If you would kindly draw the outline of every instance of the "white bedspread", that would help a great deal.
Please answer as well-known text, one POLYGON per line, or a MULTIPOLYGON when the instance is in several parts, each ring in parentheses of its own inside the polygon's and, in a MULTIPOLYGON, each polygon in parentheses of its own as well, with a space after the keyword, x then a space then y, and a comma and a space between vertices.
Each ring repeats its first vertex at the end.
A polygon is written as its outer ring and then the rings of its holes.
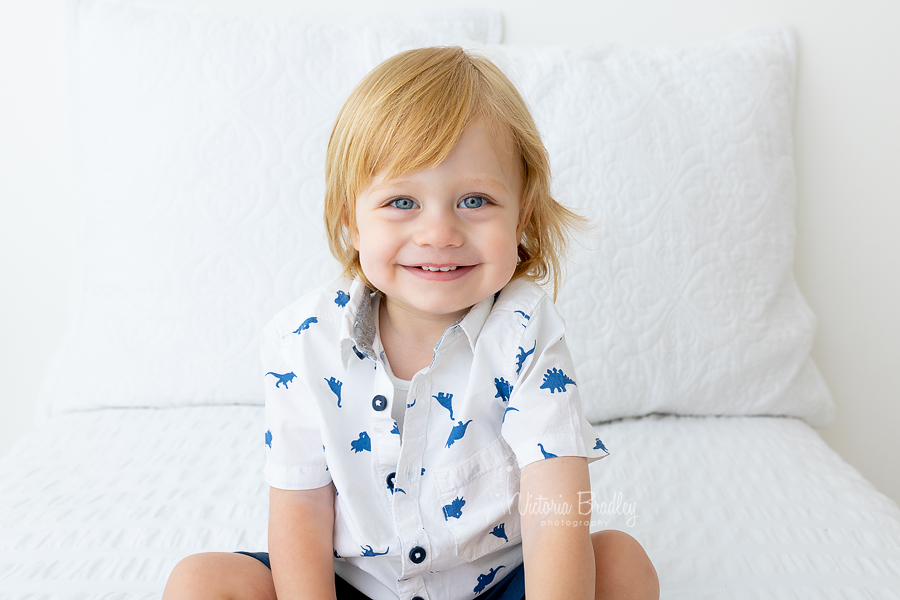
MULTIPOLYGON (((664 599, 736 598, 900 598, 900 510, 827 447, 808 425, 791 418, 734 417, 730 418, 648 417, 597 426, 598 432, 613 454, 593 466, 595 529, 610 527, 628 531, 643 543, 659 571, 664 599)), ((170 569, 183 555, 204 550, 263 550, 266 546, 267 496, 261 473, 264 460, 261 407, 200 407, 196 408, 106 410, 74 414, 52 419, 23 440, 0 462, 0 598, 159 598, 170 569)))

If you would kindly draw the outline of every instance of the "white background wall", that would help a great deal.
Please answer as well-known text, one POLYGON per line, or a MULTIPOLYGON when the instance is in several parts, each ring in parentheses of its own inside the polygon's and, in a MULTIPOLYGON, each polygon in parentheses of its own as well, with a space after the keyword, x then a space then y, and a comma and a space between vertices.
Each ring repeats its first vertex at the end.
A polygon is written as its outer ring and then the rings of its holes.
MULTIPOLYGON (((683 42, 724 35, 755 24, 779 21, 793 26, 798 34, 800 53, 795 133, 799 199, 796 271, 800 285, 820 320, 813 355, 838 403, 836 424, 820 432, 831 446, 893 499, 900 500, 900 435, 900 234, 900 91, 900 4, 886 0, 678 0, 589 1, 585 0, 482 0, 477 4, 503 11, 507 43, 581 43, 614 41, 683 42)), ((0 5, 0 456, 19 438, 26 444, 41 377, 66 324, 71 239, 70 172, 66 143, 64 0, 1 0, 0 5)), ((361 0, 336 0, 327 4, 330 11, 372 10, 375 4, 361 0)), ((226 4, 283 6, 309 4, 298 0, 232 0, 226 4)), ((387 0, 377 7, 421 8, 424 3, 412 0, 387 0)), ((449 0, 432 5, 459 5, 449 0)))

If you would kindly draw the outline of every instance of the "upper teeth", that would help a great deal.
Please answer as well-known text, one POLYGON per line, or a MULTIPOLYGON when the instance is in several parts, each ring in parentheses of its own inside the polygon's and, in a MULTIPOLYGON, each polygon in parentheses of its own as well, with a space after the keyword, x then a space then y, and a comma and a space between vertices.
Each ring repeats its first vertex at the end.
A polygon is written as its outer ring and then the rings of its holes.
POLYGON ((436 267, 422 266, 420 267, 424 270, 431 271, 450 271, 455 270, 458 266, 442 267, 436 267))

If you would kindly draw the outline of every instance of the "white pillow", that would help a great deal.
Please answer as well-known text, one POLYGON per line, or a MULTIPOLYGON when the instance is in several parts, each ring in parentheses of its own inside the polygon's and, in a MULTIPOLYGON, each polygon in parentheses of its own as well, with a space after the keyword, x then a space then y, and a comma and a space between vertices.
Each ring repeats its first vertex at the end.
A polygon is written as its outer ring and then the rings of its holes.
POLYGON ((552 160, 556 198, 600 224, 600 235, 588 243, 594 248, 574 247, 568 280, 557 304, 569 324, 567 338, 575 360, 585 416, 594 422, 653 413, 705 415, 786 415, 802 417, 814 425, 824 425, 833 417, 834 403, 809 354, 814 335, 814 318, 793 277, 795 188, 791 135, 796 54, 793 36, 786 28, 773 26, 751 30, 721 40, 673 47, 622 44, 553 47, 503 46, 483 49, 515 80, 534 113, 552 160))
POLYGON ((404 49, 426 45, 501 41, 500 13, 472 10, 372 14, 349 18, 314 18, 295 13, 182 7, 124 0, 78 0, 70 10, 74 146, 76 172, 74 273, 69 328, 45 378, 39 410, 41 416, 94 408, 263 402, 259 377, 258 339, 263 325, 278 309, 338 272, 324 241, 322 215, 325 145, 339 107, 361 77, 389 54, 378 53, 379 44, 404 49))

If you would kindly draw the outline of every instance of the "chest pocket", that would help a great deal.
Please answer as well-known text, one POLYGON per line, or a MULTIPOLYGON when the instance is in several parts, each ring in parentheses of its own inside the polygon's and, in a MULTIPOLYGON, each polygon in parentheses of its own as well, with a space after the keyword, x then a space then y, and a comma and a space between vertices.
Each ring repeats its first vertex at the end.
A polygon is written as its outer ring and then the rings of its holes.
POLYGON ((457 555, 464 560, 473 561, 510 543, 517 543, 520 539, 520 519, 518 508, 520 473, 514 453, 502 438, 497 439, 464 462, 451 468, 436 472, 434 476, 444 518, 455 539, 457 555))

